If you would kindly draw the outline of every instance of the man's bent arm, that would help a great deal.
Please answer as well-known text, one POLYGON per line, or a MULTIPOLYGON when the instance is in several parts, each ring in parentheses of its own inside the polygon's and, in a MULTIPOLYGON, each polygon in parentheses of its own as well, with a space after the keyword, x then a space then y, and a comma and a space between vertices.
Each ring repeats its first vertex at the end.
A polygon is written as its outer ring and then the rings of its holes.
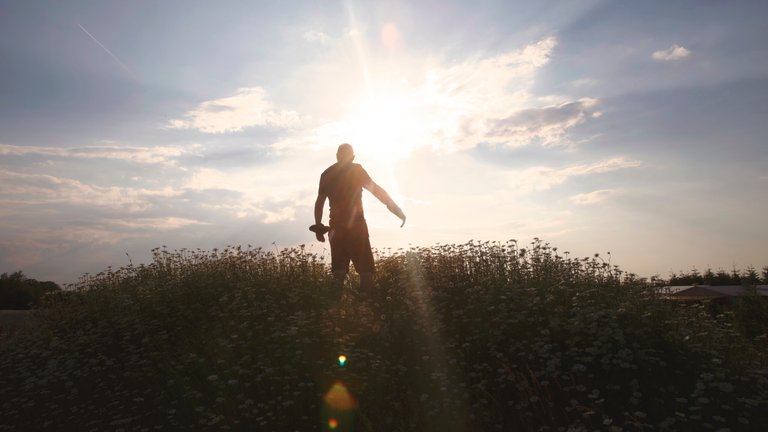
POLYGON ((325 203, 327 196, 319 192, 315 203, 314 212, 315 224, 321 225, 322 221, 322 217, 325 203))

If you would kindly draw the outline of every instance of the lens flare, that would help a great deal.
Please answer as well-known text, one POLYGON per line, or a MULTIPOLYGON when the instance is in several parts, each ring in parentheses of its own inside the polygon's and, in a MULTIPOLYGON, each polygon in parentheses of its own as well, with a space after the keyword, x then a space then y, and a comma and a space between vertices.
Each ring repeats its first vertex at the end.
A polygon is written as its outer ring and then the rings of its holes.
POLYGON ((340 355, 339 354, 338 359, 339 366, 344 367, 346 363, 347 359, 348 358, 344 355, 340 355))
POLYGON ((323 397, 323 404, 321 412, 322 423, 324 431, 341 431, 350 430, 355 421, 354 421, 358 405, 357 402, 350 393, 344 383, 340 381, 336 381, 323 397))
POLYGON ((357 403, 342 382, 338 381, 337 380, 325 395, 324 400, 325 404, 330 408, 336 410, 351 410, 357 408, 357 403))

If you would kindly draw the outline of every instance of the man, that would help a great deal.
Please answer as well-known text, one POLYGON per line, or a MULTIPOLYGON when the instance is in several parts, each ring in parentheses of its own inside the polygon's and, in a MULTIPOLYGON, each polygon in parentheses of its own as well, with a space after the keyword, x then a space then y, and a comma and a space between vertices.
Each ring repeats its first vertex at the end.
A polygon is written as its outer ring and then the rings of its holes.
POLYGON ((385 190, 375 183, 361 165, 353 163, 355 155, 351 145, 346 143, 339 146, 336 154, 337 162, 325 170, 320 177, 319 188, 314 210, 315 225, 309 228, 316 233, 317 241, 325 242, 324 234, 328 229, 322 225, 322 216, 326 198, 330 201, 329 229, 329 237, 331 249, 331 264, 333 276, 340 294, 351 260, 360 277, 362 292, 371 296, 373 284, 374 261, 362 205, 362 188, 367 189, 393 213, 402 220, 401 228, 405 223, 406 216, 385 190))

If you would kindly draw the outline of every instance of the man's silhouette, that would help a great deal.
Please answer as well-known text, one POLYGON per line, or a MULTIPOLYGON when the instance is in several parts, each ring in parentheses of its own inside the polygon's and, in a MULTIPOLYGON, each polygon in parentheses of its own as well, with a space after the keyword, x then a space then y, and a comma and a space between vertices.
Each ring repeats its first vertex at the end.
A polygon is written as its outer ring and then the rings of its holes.
POLYGON ((315 232, 318 241, 324 242, 326 229, 322 224, 323 211, 326 197, 330 204, 329 227, 329 237, 331 249, 332 271, 339 295, 349 268, 350 260, 353 264, 359 275, 361 283, 361 291, 370 296, 373 286, 374 261, 362 205, 362 188, 366 189, 387 206, 388 210, 397 216, 402 220, 401 228, 405 223, 406 216, 385 190, 378 186, 370 177, 360 164, 353 163, 355 155, 351 145, 346 143, 339 146, 336 154, 337 162, 326 169, 320 177, 318 193, 314 210, 315 224, 310 229, 315 232))

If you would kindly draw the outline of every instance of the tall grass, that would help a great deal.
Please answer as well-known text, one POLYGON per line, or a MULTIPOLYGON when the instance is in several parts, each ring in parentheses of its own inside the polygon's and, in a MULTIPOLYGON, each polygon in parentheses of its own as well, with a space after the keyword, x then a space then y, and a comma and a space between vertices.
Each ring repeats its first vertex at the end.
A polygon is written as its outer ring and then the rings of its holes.
POLYGON ((747 337, 734 330, 725 314, 712 317, 704 306, 682 306, 665 301, 654 288, 596 257, 576 260, 537 240, 524 249, 515 243, 473 242, 391 252, 377 256, 376 291, 371 302, 363 301, 353 277, 340 303, 324 259, 301 248, 273 252, 238 247, 209 251, 155 249, 153 262, 85 277, 68 291, 49 297, 46 306, 37 311, 36 332, 3 340, 0 349, 0 430, 318 430, 329 429, 322 397, 337 382, 343 382, 357 402, 357 411, 337 430, 385 431, 630 430, 761 430, 768 426, 768 353, 763 336, 747 337), (341 353, 349 359, 342 368, 336 360, 341 353))

